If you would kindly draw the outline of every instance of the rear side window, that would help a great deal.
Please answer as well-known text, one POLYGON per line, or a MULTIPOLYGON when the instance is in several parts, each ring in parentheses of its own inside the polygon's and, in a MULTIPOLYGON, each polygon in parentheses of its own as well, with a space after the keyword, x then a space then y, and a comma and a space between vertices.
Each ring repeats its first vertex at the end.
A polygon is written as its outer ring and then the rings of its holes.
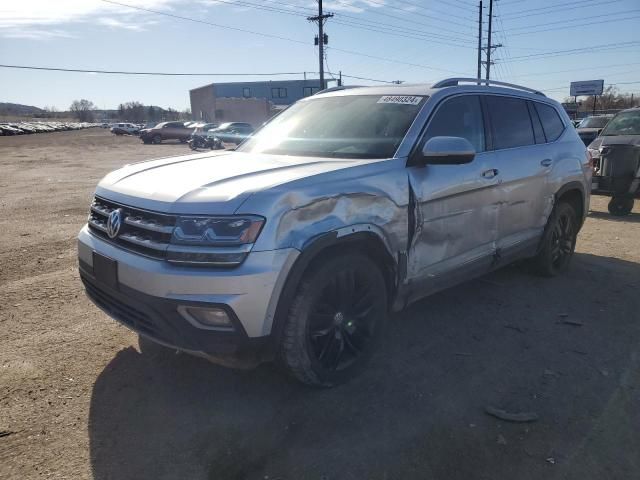
POLYGON ((467 139, 474 147, 477 153, 485 150, 485 140, 482 111, 480 103, 479 97, 474 95, 464 95, 447 100, 439 107, 434 116, 430 122, 425 135, 425 141, 433 137, 440 136, 448 136, 461 137, 467 139))
POLYGON ((493 149, 501 149, 512 148, 531 145, 535 144, 534 134, 530 117, 528 110, 526 101, 518 98, 492 96, 488 96, 486 99, 492 126, 493 144, 493 149))
POLYGON ((535 107, 539 116, 546 136, 547 142, 552 142, 558 139, 564 130, 564 125, 557 112, 553 107, 541 103, 535 102, 535 107))

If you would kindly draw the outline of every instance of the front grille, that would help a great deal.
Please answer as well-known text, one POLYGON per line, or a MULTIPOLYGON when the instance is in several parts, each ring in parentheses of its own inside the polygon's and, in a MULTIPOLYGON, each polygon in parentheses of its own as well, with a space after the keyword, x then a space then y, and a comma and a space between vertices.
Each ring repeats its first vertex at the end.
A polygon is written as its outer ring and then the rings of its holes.
POLYGON ((129 250, 158 259, 165 259, 176 220, 175 216, 134 208, 103 199, 96 196, 92 204, 88 220, 89 227, 93 233, 102 238, 129 250), (122 213, 122 223, 117 236, 111 239, 107 233, 107 223, 110 213, 119 208, 122 213))
POLYGON ((131 306, 119 301, 104 291, 95 287, 92 283, 83 279, 87 295, 90 297, 93 302, 114 318, 125 324, 137 332, 143 333, 163 341, 162 335, 158 330, 149 316, 145 313, 131 306))

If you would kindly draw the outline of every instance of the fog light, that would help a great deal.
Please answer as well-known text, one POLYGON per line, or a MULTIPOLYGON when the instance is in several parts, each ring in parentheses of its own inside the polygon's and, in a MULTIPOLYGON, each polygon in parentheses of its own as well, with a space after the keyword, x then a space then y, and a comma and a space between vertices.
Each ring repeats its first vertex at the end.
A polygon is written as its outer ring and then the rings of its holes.
POLYGON ((217 329, 222 329, 229 330, 233 329, 232 323, 227 312, 223 308, 215 307, 203 307, 181 306, 178 309, 179 313, 193 324, 199 327, 207 327, 217 329))

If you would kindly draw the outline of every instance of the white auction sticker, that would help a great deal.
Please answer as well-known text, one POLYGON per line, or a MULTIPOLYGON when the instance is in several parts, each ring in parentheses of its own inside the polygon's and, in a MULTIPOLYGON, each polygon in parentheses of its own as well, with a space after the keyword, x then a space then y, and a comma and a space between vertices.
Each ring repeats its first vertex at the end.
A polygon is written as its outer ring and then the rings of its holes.
POLYGON ((376 103, 383 104, 395 104, 418 105, 423 97, 421 96, 412 96, 391 95, 383 96, 376 103))

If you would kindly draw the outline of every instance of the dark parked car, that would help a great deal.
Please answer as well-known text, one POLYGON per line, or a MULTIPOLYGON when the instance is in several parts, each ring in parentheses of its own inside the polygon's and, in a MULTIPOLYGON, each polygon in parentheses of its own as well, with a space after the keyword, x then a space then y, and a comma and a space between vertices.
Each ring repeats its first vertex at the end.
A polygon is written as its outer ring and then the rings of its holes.
POLYGON ((576 128, 580 137, 587 146, 595 139, 596 139, 602 130, 613 117, 613 115, 599 115, 597 116, 590 116, 583 119, 576 128))
POLYGON ((193 132, 194 128, 190 126, 186 127, 184 122, 175 121, 171 122, 163 122, 158 124, 152 128, 140 130, 139 135, 144 144, 152 143, 159 144, 164 140, 175 139, 183 143, 187 142, 193 132))
POLYGON ((635 198, 640 198, 640 108, 635 108, 624 110, 615 115, 601 132, 600 136, 589 145, 588 149, 594 160, 594 173, 592 183, 592 193, 609 196, 611 197, 608 207, 610 213, 617 216, 627 215, 632 211, 635 198))
POLYGON ((209 131, 208 136, 213 136, 221 141, 225 143, 232 143, 238 145, 253 133, 254 131, 253 127, 248 123, 238 122, 229 122, 221 125, 217 128, 209 131))

